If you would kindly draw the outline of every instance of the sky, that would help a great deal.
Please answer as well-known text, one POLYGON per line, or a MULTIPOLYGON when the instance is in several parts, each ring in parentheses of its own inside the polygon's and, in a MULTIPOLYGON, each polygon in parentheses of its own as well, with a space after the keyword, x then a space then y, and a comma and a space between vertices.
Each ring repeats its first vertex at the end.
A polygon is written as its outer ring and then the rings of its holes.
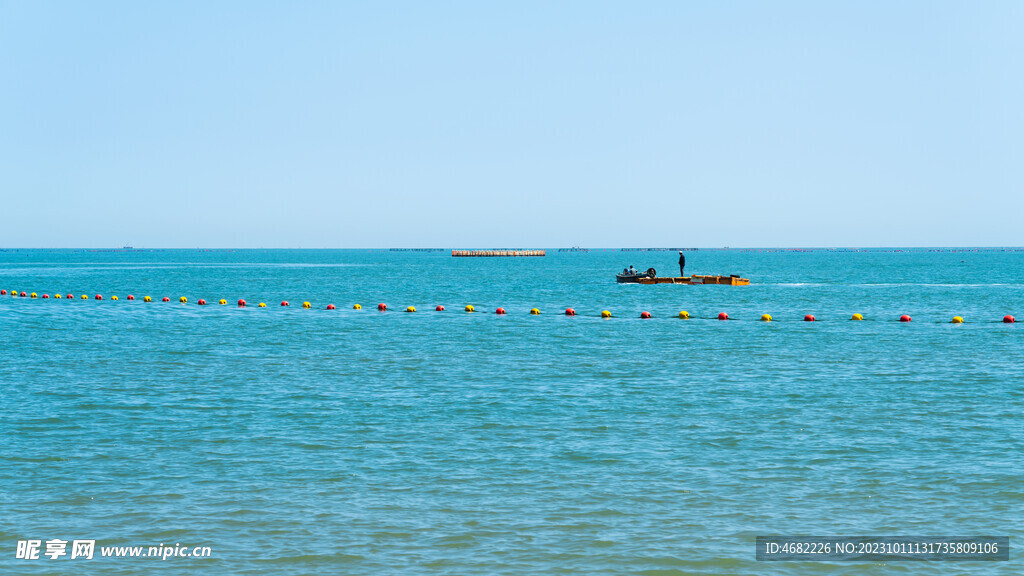
POLYGON ((337 248, 390 247, 590 247, 1023 246, 1024 238, 1024 2, 957 2, 571 2, 65 2, 0 0, 0 247, 244 247, 337 248))

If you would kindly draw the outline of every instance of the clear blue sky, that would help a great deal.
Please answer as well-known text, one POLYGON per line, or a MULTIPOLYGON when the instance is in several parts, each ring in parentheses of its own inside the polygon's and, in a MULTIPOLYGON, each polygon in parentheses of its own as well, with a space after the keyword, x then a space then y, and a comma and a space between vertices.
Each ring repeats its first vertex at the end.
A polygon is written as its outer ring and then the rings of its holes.
POLYGON ((0 247, 136 247, 813 246, 1024 246, 1024 2, 1006 2, 233 2, 45 2, 2 0, 0 9, 0 247))

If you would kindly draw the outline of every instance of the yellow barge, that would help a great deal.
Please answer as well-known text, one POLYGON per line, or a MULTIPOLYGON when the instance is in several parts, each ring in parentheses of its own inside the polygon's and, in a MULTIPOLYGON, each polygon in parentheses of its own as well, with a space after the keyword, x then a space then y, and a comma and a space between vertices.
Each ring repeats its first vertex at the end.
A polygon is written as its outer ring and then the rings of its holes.
POLYGON ((638 277, 635 283, 646 284, 673 284, 706 285, 710 284, 740 286, 750 284, 750 280, 736 276, 721 276, 699 275, 693 275, 688 277, 638 277))
POLYGON ((655 269, 651 268, 645 273, 625 273, 616 275, 617 283, 662 284, 710 285, 709 284, 738 286, 750 284, 750 280, 734 275, 727 276, 705 275, 698 275, 674 277, 657 277, 655 269))

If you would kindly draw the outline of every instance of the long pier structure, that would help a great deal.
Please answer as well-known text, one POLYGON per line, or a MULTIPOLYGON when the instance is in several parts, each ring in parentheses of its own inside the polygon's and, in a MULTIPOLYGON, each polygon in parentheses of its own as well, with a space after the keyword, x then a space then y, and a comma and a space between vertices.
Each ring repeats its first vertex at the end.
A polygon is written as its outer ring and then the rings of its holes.
POLYGON ((545 250, 452 250, 452 257, 529 257, 546 256, 545 250))

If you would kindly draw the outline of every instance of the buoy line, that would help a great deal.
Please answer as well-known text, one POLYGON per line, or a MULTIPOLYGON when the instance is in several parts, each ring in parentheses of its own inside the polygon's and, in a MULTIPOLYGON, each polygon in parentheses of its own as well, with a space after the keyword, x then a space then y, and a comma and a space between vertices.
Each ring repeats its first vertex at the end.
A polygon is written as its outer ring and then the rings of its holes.
MULTIPOLYGON (((0 289, 0 296, 10 296, 20 299, 35 299, 77 301, 73 293, 62 294, 57 292, 52 297, 47 293, 28 292, 15 290, 0 289)), ((726 312, 719 312, 717 316, 703 317, 695 317, 685 310, 679 312, 676 317, 683 320, 692 319, 702 319, 726 321, 736 321, 726 312)), ((1014 316, 1007 314, 1000 320, 993 320, 988 322, 999 322, 1012 325, 1016 321, 1014 316)), ((80 300, 104 301, 103 294, 96 294, 91 298, 86 294, 81 294, 80 300)), ((901 323, 912 323, 912 316, 903 313, 895 320, 901 323)), ((580 314, 572 307, 568 307, 561 314, 572 318, 580 314)), ((771 314, 765 313, 758 318, 762 322, 778 322, 771 314)), ((947 323, 958 324, 966 324, 964 316, 956 315, 947 323)), ((594 315, 606 319, 615 317, 608 309, 594 315)), ((651 319, 655 317, 651 312, 644 310, 637 316, 642 319, 651 319)), ((803 322, 819 322, 814 314, 807 314, 803 316, 803 322)), ((850 317, 850 321, 865 321, 865 316, 860 313, 855 313, 850 317)), ((376 308, 380 312, 388 312, 390 309, 386 303, 379 303, 376 308)), ((495 315, 503 316, 509 314, 504 307, 496 307, 495 315)), ((528 314, 534 316, 543 314, 539 308, 529 308, 528 314)), ((465 313, 472 313, 476 311, 474 305, 468 303, 464 308, 465 313)), ((238 299, 237 308, 245 308, 249 306, 245 299, 238 299)), ((302 309, 312 309, 314 305, 309 301, 303 301, 302 309)), ((189 299, 185 295, 178 298, 179 304, 189 304, 189 299)), ((439 304, 434 307, 435 312, 446 312, 445 306, 439 304)), ((416 307, 411 305, 404 308, 404 312, 411 313, 416 312, 416 307)), ((325 305, 324 310, 337 310, 335 303, 325 305)), ((143 302, 148 303, 155 302, 150 295, 143 296, 143 302)), ((196 301, 196 305, 207 306, 207 300, 201 298, 196 301)), ((125 297, 125 301, 136 301, 135 295, 130 294, 125 297)), ((362 305, 357 303, 352 305, 352 310, 362 310, 362 305)), ((290 307, 288 300, 282 300, 279 307, 290 307)), ((108 301, 115 302, 119 301, 119 296, 111 295, 108 301)), ((222 298, 216 301, 220 305, 227 305, 227 299, 222 298)), ((161 297, 161 302, 171 302, 171 297, 161 297)), ((267 308, 266 303, 260 302, 257 308, 267 308)))

